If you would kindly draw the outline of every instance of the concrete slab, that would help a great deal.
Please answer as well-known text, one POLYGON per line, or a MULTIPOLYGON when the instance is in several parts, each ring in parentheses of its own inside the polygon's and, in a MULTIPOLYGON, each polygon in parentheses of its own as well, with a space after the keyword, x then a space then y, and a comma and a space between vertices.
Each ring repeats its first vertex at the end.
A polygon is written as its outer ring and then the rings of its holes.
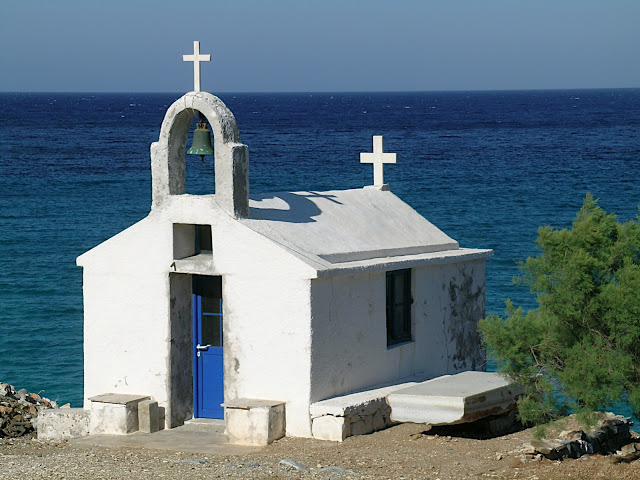
POLYGON ((416 385, 416 382, 410 381, 402 383, 339 396, 316 402, 310 405, 310 414, 312 419, 323 416, 328 415, 344 417, 350 417, 360 415, 372 414, 381 405, 386 403, 386 396, 395 391, 411 386, 416 385))
POLYGON ((133 403, 138 403, 141 401, 149 399, 150 397, 146 395, 125 394, 111 393, 107 393, 88 398, 92 402, 105 403, 123 405, 127 405, 133 403))
POLYGON ((387 395, 399 389, 402 389, 417 383, 408 378, 401 383, 383 386, 363 391, 331 398, 311 404, 310 409, 312 420, 312 434, 315 439, 334 441, 344 441, 348 436, 366 434, 383 429, 393 424, 390 418, 391 410, 386 400, 387 395))
POLYGON ((275 407, 283 404, 283 401, 278 401, 258 399, 239 398, 237 399, 233 399, 221 404, 223 407, 241 409, 264 408, 266 409, 275 407))
POLYGON ((224 432, 225 426, 222 420, 197 419, 186 423, 182 426, 167 430, 163 430, 155 433, 135 433, 128 435, 93 435, 69 440, 69 445, 79 448, 98 446, 136 448, 145 448, 158 450, 225 455, 244 454, 259 451, 261 447, 233 445, 229 443, 224 432))
POLYGON ((504 377, 496 373, 469 371, 453 375, 440 377, 392 392, 386 397, 392 410, 391 419, 397 422, 427 423, 431 425, 441 425, 471 422, 488 416, 501 414, 510 410, 515 402, 516 397, 523 392, 522 388, 513 385, 504 377))

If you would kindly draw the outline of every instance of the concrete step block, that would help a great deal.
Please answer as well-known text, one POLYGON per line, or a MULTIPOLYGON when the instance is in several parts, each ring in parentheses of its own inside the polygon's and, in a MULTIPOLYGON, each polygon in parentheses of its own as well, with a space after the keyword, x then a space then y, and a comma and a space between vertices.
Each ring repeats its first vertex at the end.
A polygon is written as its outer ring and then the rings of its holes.
POLYGON ((139 430, 138 407, 139 403, 145 400, 150 400, 149 396, 140 395, 108 393, 89 398, 91 402, 91 410, 89 428, 90 435, 103 434, 128 434, 139 430))
POLYGON ((48 409, 40 411, 37 418, 37 435, 39 440, 55 441, 59 441, 86 436, 89 434, 90 411, 79 408, 65 408, 61 409, 48 409))
POLYGON ((317 417, 312 420, 312 434, 315 439, 341 442, 351 435, 351 421, 344 417, 329 415, 324 415, 326 416, 317 417))
POLYGON ((280 401, 240 398, 222 404, 225 409, 226 431, 230 443, 241 445, 265 446, 280 438, 284 437, 286 430, 285 403, 280 401))
POLYGON ((160 430, 159 425, 159 409, 157 401, 147 400, 143 400, 138 405, 138 417, 139 431, 143 433, 154 433, 160 430))

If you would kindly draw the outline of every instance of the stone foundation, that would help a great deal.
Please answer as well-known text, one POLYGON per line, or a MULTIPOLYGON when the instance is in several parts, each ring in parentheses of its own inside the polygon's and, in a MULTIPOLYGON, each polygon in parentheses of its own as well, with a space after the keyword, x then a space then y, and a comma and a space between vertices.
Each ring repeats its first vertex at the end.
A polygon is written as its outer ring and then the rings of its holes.
POLYGON ((391 420, 391 409, 387 401, 386 396, 396 390, 416 384, 414 382, 400 384, 332 398, 315 403, 310 406, 310 411, 312 422, 312 434, 315 439, 341 442, 350 436, 368 434, 388 427, 396 423, 391 420))

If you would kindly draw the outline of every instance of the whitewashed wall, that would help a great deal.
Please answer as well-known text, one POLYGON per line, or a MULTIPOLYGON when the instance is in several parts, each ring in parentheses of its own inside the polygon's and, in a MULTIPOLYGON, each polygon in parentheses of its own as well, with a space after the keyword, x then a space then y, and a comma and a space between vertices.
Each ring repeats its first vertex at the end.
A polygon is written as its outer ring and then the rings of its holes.
POLYGON ((88 407, 88 397, 110 392, 152 395, 162 405, 167 405, 167 370, 169 323, 169 288, 167 267, 171 262, 166 246, 170 236, 165 224, 148 217, 100 245, 100 255, 86 254, 78 258, 78 264, 83 266, 84 324, 84 406, 88 407))
POLYGON ((223 278, 223 286, 226 297, 225 312, 225 398, 248 398, 286 401, 286 422, 287 436, 310 436, 309 406, 310 388, 310 327, 309 282, 271 276, 268 281, 259 276, 249 277, 232 275, 223 278))
POLYGON ((289 436, 311 436, 311 430, 308 410, 310 393, 310 277, 315 272, 310 267, 253 231, 237 223, 231 223, 214 233, 214 253, 217 268, 223 273, 225 373, 225 399, 251 398, 286 401, 286 429, 289 436))
POLYGON ((78 264, 84 267, 85 327, 85 408, 89 397, 107 392, 151 395, 166 411, 166 427, 176 426, 192 416, 191 273, 221 275, 223 279, 225 400, 242 397, 286 401, 287 435, 311 436, 308 411, 310 382, 310 279, 315 270, 258 234, 211 207, 209 197, 184 196, 171 198, 164 208, 78 258, 78 264), (173 266, 173 223, 212 224, 213 254, 211 262, 185 270, 173 266))
POLYGON ((485 259, 468 262, 412 268, 412 289, 414 301, 412 307, 413 329, 413 341, 387 348, 386 341, 386 286, 385 272, 341 276, 313 280, 311 286, 312 335, 311 360, 311 398, 313 402, 414 375, 435 376, 470 369, 484 369, 476 323, 484 314, 484 293, 485 259))

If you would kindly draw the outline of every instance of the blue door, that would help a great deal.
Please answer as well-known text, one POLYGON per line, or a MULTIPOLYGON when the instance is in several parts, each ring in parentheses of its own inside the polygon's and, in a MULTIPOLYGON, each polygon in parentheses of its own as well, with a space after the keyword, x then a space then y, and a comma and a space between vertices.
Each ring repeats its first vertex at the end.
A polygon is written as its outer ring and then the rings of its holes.
POLYGON ((223 418, 224 410, 220 405, 224 401, 223 378, 223 342, 222 287, 222 277, 206 276, 193 276, 193 340, 194 370, 193 374, 194 392, 194 418, 223 418))

